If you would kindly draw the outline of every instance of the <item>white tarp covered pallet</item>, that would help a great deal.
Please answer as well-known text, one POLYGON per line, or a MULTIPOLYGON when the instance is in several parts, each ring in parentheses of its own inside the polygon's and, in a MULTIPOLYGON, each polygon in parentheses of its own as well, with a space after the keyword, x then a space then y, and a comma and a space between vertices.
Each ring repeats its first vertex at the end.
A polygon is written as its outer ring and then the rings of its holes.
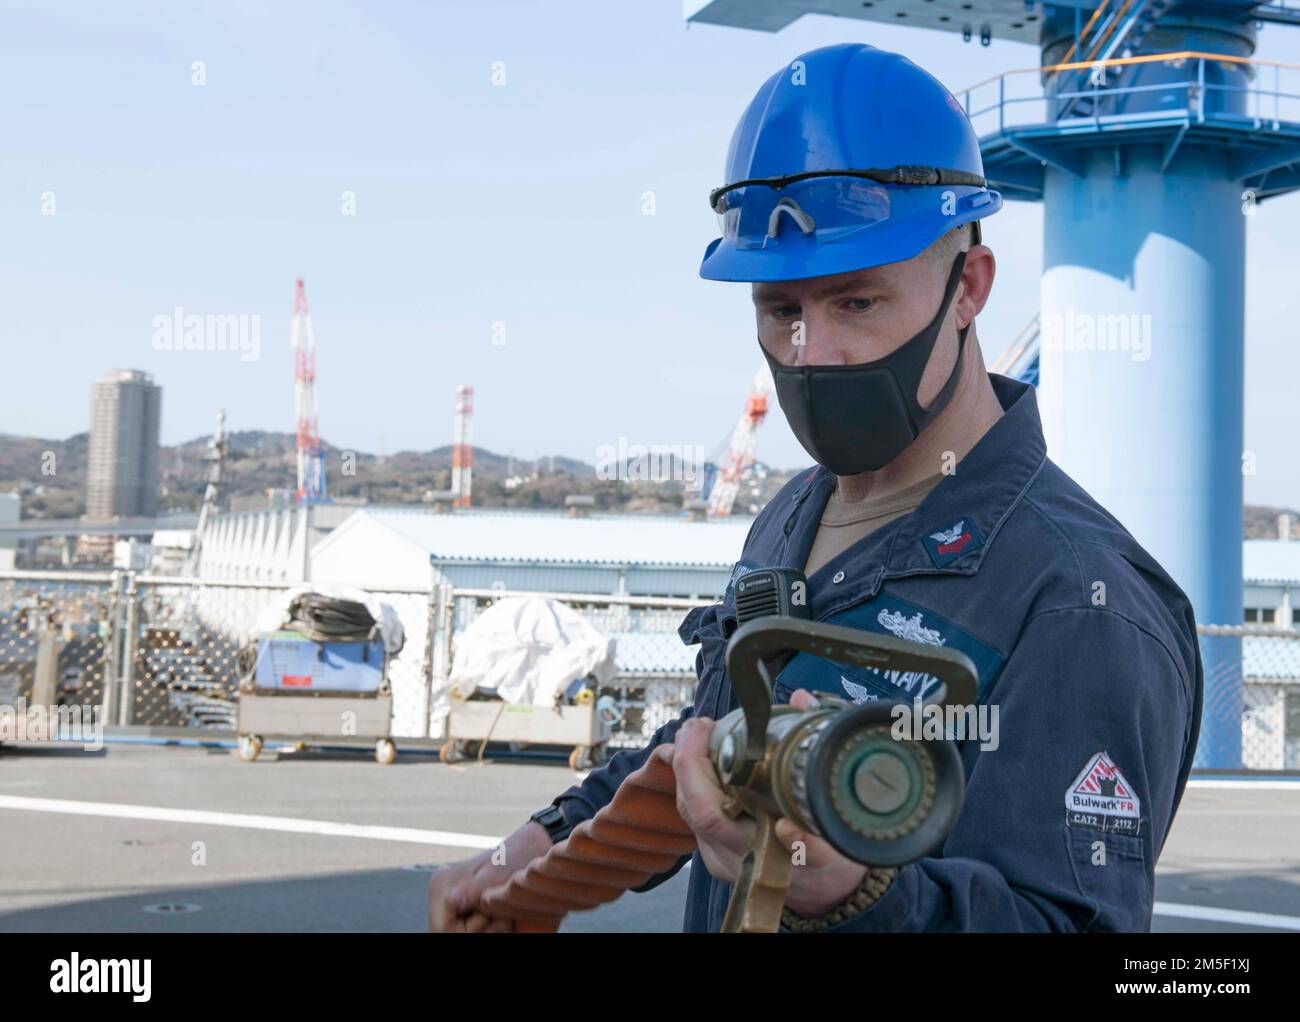
POLYGON ((616 641, 598 630, 576 611, 561 602, 542 598, 523 597, 502 599, 483 611, 457 639, 448 687, 466 699, 478 688, 495 690, 497 697, 509 703, 551 707, 572 681, 592 675, 599 686, 608 683, 616 674, 616 641))

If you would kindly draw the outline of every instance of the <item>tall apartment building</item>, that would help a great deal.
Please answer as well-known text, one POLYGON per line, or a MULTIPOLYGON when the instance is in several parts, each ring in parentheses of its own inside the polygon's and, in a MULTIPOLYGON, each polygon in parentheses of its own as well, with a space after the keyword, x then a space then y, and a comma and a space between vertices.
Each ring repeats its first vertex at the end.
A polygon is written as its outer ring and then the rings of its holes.
POLYGON ((138 516, 151 517, 157 513, 158 493, 161 389, 145 371, 117 369, 108 373, 93 385, 91 425, 87 475, 86 519, 93 520, 138 516))

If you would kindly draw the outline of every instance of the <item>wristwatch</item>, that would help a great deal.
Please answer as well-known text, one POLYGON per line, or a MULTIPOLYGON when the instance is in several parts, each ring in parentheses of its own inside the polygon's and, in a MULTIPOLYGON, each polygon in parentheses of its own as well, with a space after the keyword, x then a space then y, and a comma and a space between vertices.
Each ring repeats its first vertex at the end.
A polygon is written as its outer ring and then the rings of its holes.
POLYGON ((552 804, 532 814, 528 820, 539 823, 547 830, 553 844, 567 838, 576 824, 570 824, 559 807, 552 804))
POLYGON ((793 932, 817 932, 846 921, 874 905, 890 886, 898 872, 897 868, 880 869, 869 866, 859 886, 851 896, 838 906, 823 916, 812 918, 802 917, 787 908, 783 909, 780 927, 793 932))

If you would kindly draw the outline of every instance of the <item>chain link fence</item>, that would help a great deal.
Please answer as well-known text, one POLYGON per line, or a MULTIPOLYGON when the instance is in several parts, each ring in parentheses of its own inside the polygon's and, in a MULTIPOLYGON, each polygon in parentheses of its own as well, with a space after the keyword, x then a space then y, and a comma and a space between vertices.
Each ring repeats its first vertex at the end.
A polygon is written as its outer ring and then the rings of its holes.
MULTIPOLYGON (((265 608, 293 586, 286 584, 238 582, 209 582, 163 576, 141 576, 127 581, 134 594, 135 620, 126 622, 134 653, 124 688, 132 698, 122 723, 234 730, 236 722, 236 694, 251 660, 241 660, 258 637, 257 622, 265 608)), ((424 591, 373 591, 372 595, 391 605, 401 621, 406 638, 403 650, 387 664, 394 699, 392 733, 396 737, 423 737, 426 733, 421 724, 422 693, 428 677, 429 593, 424 591)))
POLYGON ((1201 749, 1198 754, 1214 752, 1220 761, 1212 765, 1258 770, 1300 770, 1300 630, 1262 625, 1203 625, 1199 626, 1205 684, 1201 749), (1206 742, 1207 728, 1218 728, 1217 741, 1206 742), (1233 748, 1233 740, 1239 738, 1239 748, 1233 748), (1239 731, 1231 725, 1239 719, 1239 731))
MULTIPOLYGON (((258 614, 290 586, 281 583, 215 582, 127 572, 54 572, 0 571, 0 704, 99 707, 108 724, 181 728, 232 736, 236 725, 236 695, 245 669, 239 656, 255 639, 258 614)), ((621 716, 609 744, 637 748, 693 699, 695 648, 682 645, 676 632, 686 611, 707 601, 698 600, 452 588, 447 584, 428 591, 374 592, 398 612, 407 644, 388 666, 393 696, 392 736, 442 738, 446 711, 446 682, 457 642, 476 617, 495 600, 514 596, 549 597, 568 604, 616 642, 618 674, 596 694, 611 697, 621 716)), ((1198 765, 1266 770, 1300 770, 1300 631, 1282 627, 1237 624, 1199 626, 1205 677, 1205 702, 1198 765)))
POLYGON ((102 705, 107 692, 112 690, 121 634, 115 626, 119 608, 119 576, 105 573, 48 573, 11 571, 0 573, 0 705, 17 706, 19 700, 53 706, 102 705))
MULTIPOLYGON (((232 737, 236 728, 238 688, 249 666, 248 651, 258 636, 257 623, 262 611, 292 586, 282 583, 201 580, 123 571, 86 573, 0 571, 0 705, 36 704, 100 707, 103 721, 112 725, 187 729, 232 737)), ((622 716, 610 744, 637 747, 691 701, 695 685, 694 650, 682 645, 676 630, 688 608, 707 601, 486 590, 454 590, 444 585, 433 590, 372 591, 372 595, 394 607, 405 632, 405 647, 387 666, 393 698, 392 735, 397 738, 441 737, 445 713, 439 711, 457 640, 482 609, 501 597, 546 596, 571 604, 595 626, 617 639, 619 674, 601 693, 612 695, 622 716)))
MULTIPOLYGON (((616 640, 617 675, 595 695, 611 697, 621 716, 609 740, 610 747, 640 748, 662 724, 674 719, 694 698, 696 648, 683 645, 677 630, 689 609, 709 603, 705 600, 508 591, 502 588, 484 589, 445 589, 445 608, 439 649, 449 649, 454 657, 456 637, 467 630, 480 613, 496 600, 514 596, 549 597, 569 605, 597 629, 616 640)), ((436 700, 432 710, 434 733, 438 733, 447 712, 446 698, 436 700)), ((436 663, 443 679, 450 675, 451 659, 439 655, 436 663)), ((434 685, 436 693, 445 693, 445 685, 434 685)))

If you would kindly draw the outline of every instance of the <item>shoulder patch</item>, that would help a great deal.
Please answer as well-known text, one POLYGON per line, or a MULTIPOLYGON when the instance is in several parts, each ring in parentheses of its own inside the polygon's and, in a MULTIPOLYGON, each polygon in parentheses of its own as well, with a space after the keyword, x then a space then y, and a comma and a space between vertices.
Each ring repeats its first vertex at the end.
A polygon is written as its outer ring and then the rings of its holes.
POLYGON ((1140 800, 1133 787, 1105 750, 1093 755, 1065 793, 1066 821, 1068 825, 1086 827, 1108 832, 1137 834, 1140 826, 1141 812, 1140 800))
POLYGON ((926 535, 923 540, 927 550, 936 567, 943 567, 962 556, 981 547, 984 541, 969 518, 964 518, 944 526, 926 535))

